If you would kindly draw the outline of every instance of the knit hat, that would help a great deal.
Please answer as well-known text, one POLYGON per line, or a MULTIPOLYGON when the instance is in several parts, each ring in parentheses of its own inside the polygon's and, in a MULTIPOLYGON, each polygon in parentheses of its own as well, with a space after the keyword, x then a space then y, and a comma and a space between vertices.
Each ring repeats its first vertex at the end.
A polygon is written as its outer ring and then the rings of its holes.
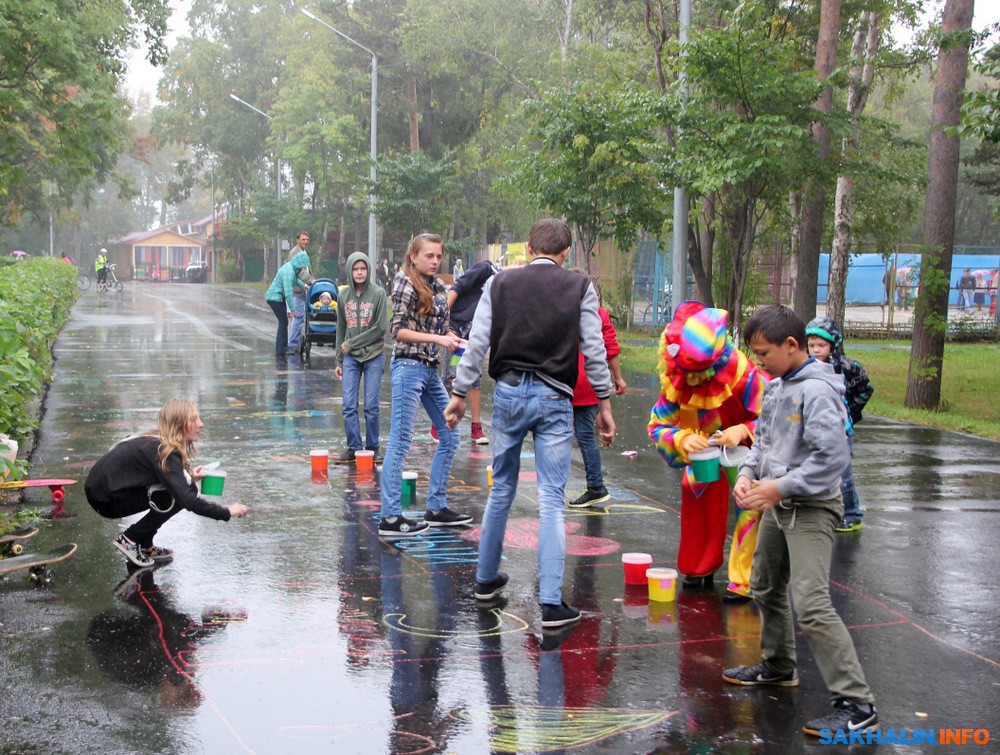
POLYGON ((807 325, 805 331, 807 336, 817 336, 827 341, 832 345, 831 353, 834 358, 839 359, 843 354, 843 336, 838 324, 831 318, 824 316, 819 316, 810 321, 807 325))

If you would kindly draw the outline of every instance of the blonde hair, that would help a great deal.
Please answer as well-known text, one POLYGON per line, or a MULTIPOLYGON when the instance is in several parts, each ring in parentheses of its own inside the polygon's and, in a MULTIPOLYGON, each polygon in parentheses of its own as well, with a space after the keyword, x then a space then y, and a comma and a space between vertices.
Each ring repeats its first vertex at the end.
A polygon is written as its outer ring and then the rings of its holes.
POLYGON ((192 401, 185 399, 174 399, 169 401, 161 408, 157 420, 157 427, 155 431, 148 434, 158 436, 160 440, 158 451, 161 469, 167 472, 167 458, 175 451, 180 454, 184 469, 190 471, 189 458, 195 451, 195 445, 186 439, 187 426, 196 420, 198 409, 192 401))
POLYGON ((442 237, 436 234, 422 233, 412 238, 408 245, 404 258, 403 271, 409 278, 418 296, 418 314, 426 315, 432 312, 434 306, 433 293, 421 274, 417 270, 412 260, 426 243, 437 243, 444 249, 442 237))

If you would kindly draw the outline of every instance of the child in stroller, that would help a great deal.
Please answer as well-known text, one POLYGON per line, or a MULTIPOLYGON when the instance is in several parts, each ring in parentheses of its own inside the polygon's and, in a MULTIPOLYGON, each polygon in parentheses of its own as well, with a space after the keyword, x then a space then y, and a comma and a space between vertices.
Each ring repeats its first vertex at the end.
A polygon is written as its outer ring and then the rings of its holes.
POLYGON ((311 283, 306 293, 307 308, 306 317, 303 328, 303 336, 300 343, 300 354, 305 360, 309 359, 312 345, 325 345, 333 347, 336 341, 337 321, 337 285, 329 278, 318 278, 311 283))

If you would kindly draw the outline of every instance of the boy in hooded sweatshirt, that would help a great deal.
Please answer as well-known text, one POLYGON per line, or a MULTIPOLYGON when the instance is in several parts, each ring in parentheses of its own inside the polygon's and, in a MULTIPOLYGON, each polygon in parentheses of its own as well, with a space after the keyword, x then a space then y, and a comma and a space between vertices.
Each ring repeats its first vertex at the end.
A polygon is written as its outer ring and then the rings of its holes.
POLYGON ((765 390, 755 441, 741 468, 733 493, 740 507, 762 512, 751 574, 751 588, 761 616, 761 660, 754 665, 724 670, 723 680, 743 686, 798 686, 791 602, 830 694, 835 712, 806 723, 803 732, 818 737, 823 730, 844 736, 878 729, 878 716, 852 638, 833 606, 829 591, 829 574, 835 527, 844 514, 839 478, 850 453, 845 429, 848 417, 843 378, 807 353, 805 327, 794 311, 776 304, 758 310, 745 325, 744 337, 762 367, 773 377, 765 390))
POLYGON ((348 447, 339 460, 346 463, 353 460, 357 451, 363 448, 375 451, 376 457, 380 459, 379 408, 380 385, 384 371, 384 342, 388 327, 386 292, 371 280, 369 259, 364 252, 356 252, 349 256, 347 265, 351 279, 350 283, 340 288, 337 315, 338 324, 335 347, 337 358, 336 377, 343 382, 342 411, 348 447), (359 388, 363 376, 364 383, 365 443, 362 447, 358 409, 359 388))
MULTIPOLYGON (((837 323, 829 317, 817 317, 806 325, 809 353, 818 360, 832 365, 835 372, 844 377, 846 394, 845 398, 849 414, 847 430, 850 449, 853 456, 854 425, 861 421, 863 408, 871 397, 874 390, 862 365, 857 361, 847 358, 843 351, 843 336, 837 323)), ((836 532, 853 532, 862 528, 863 511, 853 475, 851 459, 842 473, 841 491, 844 499, 845 510, 843 518, 836 528, 836 532)))

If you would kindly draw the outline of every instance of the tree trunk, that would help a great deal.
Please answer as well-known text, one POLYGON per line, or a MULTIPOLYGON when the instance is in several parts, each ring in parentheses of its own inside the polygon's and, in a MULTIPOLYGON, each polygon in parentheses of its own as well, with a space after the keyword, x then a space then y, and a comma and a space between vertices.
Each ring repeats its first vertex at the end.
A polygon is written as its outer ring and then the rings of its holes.
POLYGON ((696 226, 689 227, 689 246, 688 261, 698 289, 699 299, 707 307, 714 307, 712 286, 715 231, 714 225, 715 219, 715 212, 714 205, 711 199, 703 196, 700 200, 700 212, 701 220, 697 221, 696 226))
POLYGON ((910 408, 937 409, 940 403, 944 345, 947 322, 948 298, 953 251, 960 144, 958 136, 950 136, 946 130, 957 126, 965 88, 974 0, 945 0, 941 36, 950 43, 941 46, 937 60, 928 159, 928 174, 923 225, 924 245, 920 269, 919 292, 915 308, 913 338, 904 405, 910 408))
MULTIPOLYGON (((848 110, 855 119, 853 130, 843 141, 842 153, 845 164, 856 157, 861 135, 857 118, 865 108, 874 74, 873 60, 879 46, 881 35, 878 16, 868 11, 863 11, 855 34, 851 52, 852 64, 849 75, 848 110)), ((838 177, 836 190, 833 244, 830 263, 826 314, 843 325, 846 309, 846 283, 849 266, 849 257, 852 238, 852 218, 851 205, 854 183, 853 176, 843 174, 838 177)))
MULTIPOLYGON (((797 268, 799 257, 798 253, 801 234, 801 195, 798 191, 789 193, 789 215, 790 221, 788 265, 790 286, 788 304, 793 310, 795 300, 794 281, 796 280, 797 268)), ((778 277, 775 293, 776 303, 783 303, 783 277, 778 277)))
MULTIPOLYGON (((826 196, 822 179, 811 178, 806 183, 803 194, 801 234, 799 245, 797 272, 794 281, 794 310, 806 323, 816 316, 816 308, 819 261, 826 196)), ((822 0, 819 34, 817 42, 815 69, 820 80, 827 80, 834 67, 840 28, 840 16, 841 0, 822 0)), ((830 129, 821 121, 815 121, 812 128, 812 135, 815 142, 818 162, 822 165, 829 157, 830 129)), ((821 113, 828 113, 832 110, 833 92, 832 87, 826 87, 813 107, 821 113)))
POLYGON ((416 153, 420 151, 419 121, 416 78, 412 75, 408 77, 407 88, 409 111, 409 135, 410 149, 411 153, 416 153))

